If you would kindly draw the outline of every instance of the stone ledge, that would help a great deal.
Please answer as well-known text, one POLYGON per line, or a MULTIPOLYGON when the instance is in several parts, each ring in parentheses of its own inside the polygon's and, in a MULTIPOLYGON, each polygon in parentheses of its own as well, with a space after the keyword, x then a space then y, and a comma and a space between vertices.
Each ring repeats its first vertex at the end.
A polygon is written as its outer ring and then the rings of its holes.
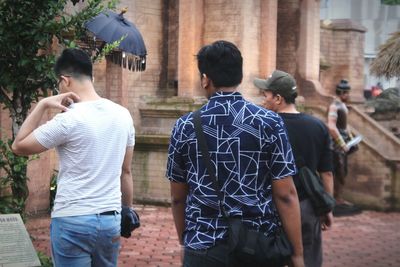
POLYGON ((161 112, 177 114, 184 114, 197 109, 207 102, 207 99, 204 97, 180 97, 176 96, 167 98, 152 97, 146 96, 148 97, 143 98, 144 104, 140 105, 139 109, 143 115, 150 114, 148 115, 152 116, 154 112, 161 112))
POLYGON ((135 138, 136 139, 135 146, 135 150, 146 151, 167 151, 170 140, 170 136, 166 135, 136 135, 135 138))
POLYGON ((329 29, 339 31, 354 31, 361 32, 363 33, 367 31, 367 28, 355 21, 350 19, 334 19, 332 20, 321 20, 321 28, 325 29, 329 29))

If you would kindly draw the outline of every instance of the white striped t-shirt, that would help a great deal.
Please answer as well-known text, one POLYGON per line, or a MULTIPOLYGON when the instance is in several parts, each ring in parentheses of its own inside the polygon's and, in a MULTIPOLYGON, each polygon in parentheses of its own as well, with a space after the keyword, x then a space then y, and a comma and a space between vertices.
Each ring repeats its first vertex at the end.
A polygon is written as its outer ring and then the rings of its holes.
POLYGON ((55 147, 59 157, 59 172, 57 180, 57 192, 51 217, 76 216, 94 214, 114 210, 121 211, 121 201, 120 178, 123 161, 127 147, 134 147, 134 129, 132 117, 127 109, 106 99, 83 102, 72 104, 67 112, 61 113, 34 131, 34 135, 40 144, 49 149, 55 147))

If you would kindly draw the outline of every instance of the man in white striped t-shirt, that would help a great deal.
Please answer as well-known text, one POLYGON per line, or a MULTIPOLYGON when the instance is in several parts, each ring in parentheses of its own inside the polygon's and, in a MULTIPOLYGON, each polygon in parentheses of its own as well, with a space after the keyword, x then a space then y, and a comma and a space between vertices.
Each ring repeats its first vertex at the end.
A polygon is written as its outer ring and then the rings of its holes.
POLYGON ((127 109, 96 94, 92 81, 92 62, 86 53, 78 49, 65 49, 57 61, 54 69, 59 79, 59 87, 61 94, 42 99, 36 106, 23 124, 12 146, 13 152, 19 155, 29 155, 39 153, 55 147, 59 157, 59 174, 57 180, 57 192, 51 217, 51 237, 53 260, 56 266, 116 266, 120 243, 121 205, 131 207, 133 194, 131 167, 134 142, 134 129, 132 117, 127 109), (54 108, 63 111, 45 124, 39 125, 43 114, 54 108))

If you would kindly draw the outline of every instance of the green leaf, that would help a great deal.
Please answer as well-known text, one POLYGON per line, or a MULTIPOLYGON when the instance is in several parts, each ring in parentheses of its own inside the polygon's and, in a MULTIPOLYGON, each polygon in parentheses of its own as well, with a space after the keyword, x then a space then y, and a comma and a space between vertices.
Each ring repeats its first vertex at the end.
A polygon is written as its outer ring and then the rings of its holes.
POLYGON ((385 5, 400 5, 400 0, 381 0, 381 3, 385 5))

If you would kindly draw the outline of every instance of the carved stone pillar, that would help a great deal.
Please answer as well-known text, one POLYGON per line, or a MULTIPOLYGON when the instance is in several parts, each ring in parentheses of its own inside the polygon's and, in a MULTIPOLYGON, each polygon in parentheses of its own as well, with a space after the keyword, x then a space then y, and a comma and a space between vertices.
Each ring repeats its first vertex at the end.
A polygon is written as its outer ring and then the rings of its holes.
POLYGON ((199 80, 200 76, 198 73, 196 60, 195 56, 202 45, 203 35, 202 27, 203 29, 203 0, 179 0, 179 19, 178 42, 178 96, 188 97, 205 95, 201 89, 199 80))
POLYGON ((320 10, 319 1, 313 0, 301 0, 300 3, 300 22, 299 41, 297 55, 297 59, 298 67, 297 71, 303 79, 308 80, 318 80, 319 72, 320 48, 320 28, 319 24, 320 18, 320 10))
POLYGON ((261 77, 266 77, 271 74, 276 67, 276 54, 277 44, 276 40, 277 36, 277 0, 261 0, 261 16, 260 43, 259 72, 261 77))

